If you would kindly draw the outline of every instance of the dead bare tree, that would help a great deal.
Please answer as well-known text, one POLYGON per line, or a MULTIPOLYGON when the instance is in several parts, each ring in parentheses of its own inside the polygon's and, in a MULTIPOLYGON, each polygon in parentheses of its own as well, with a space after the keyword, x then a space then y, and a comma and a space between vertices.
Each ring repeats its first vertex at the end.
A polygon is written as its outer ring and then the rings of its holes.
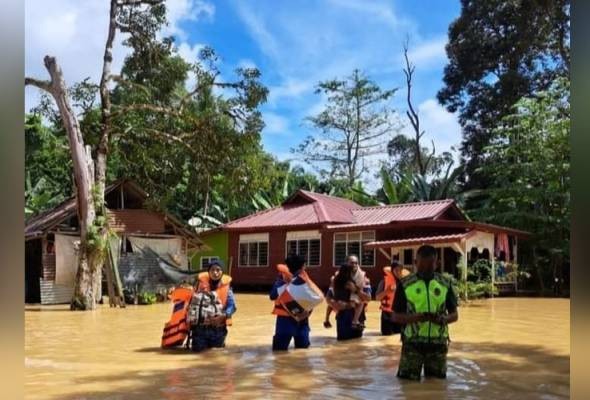
POLYGON ((408 108, 406 114, 414 131, 415 159, 416 165, 421 176, 426 176, 428 169, 436 151, 434 141, 432 141, 432 152, 425 161, 423 158, 422 149, 420 142, 421 138, 425 135, 425 131, 420 128, 420 119, 418 113, 412 103, 411 92, 413 75, 415 71, 415 65, 410 62, 408 54, 409 50, 409 40, 406 40, 403 46, 404 57, 405 61, 405 68, 403 69, 406 79, 407 97, 406 97, 408 108))
POLYGON ((44 81, 26 77, 24 84, 34 86, 49 93, 56 103, 68 137, 70 151, 73 161, 80 232, 79 262, 74 293, 71 303, 71 310, 87 310, 94 309, 101 295, 100 285, 102 278, 102 266, 105 256, 105 246, 108 242, 106 224, 106 211, 104 205, 104 194, 106 183, 106 173, 109 139, 112 128, 111 115, 111 103, 108 85, 112 78, 111 67, 113 59, 112 50, 117 30, 123 31, 127 28, 117 23, 118 13, 125 7, 153 6, 163 3, 164 0, 110 0, 110 14, 107 39, 105 45, 101 78, 99 89, 101 104, 101 128, 99 142, 96 153, 96 160, 93 160, 90 148, 85 146, 78 119, 72 108, 68 99, 68 93, 61 68, 54 57, 46 56, 43 60, 51 81, 44 81))

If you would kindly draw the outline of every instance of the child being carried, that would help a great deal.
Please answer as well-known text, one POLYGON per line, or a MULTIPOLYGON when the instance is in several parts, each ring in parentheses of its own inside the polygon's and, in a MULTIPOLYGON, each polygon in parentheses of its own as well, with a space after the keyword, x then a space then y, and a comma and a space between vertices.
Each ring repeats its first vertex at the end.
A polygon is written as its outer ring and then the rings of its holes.
POLYGON ((353 273, 353 268, 347 264, 343 264, 334 278, 333 285, 333 298, 344 308, 351 306, 354 310, 354 314, 352 324, 354 328, 360 329, 364 328, 363 324, 358 322, 365 305, 358 295, 358 291, 365 285, 365 272, 358 268, 353 273))

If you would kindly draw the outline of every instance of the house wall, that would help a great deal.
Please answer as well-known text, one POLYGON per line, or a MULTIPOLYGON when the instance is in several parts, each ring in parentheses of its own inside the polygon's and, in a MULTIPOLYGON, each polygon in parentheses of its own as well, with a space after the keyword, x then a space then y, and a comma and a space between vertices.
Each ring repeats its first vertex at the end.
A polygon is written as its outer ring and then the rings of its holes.
MULTIPOLYGON (((159 266, 157 258, 151 257, 142 253, 136 253, 131 252, 121 255, 119 262, 119 272, 124 288, 132 290, 137 289, 140 291, 156 292, 165 291, 174 284, 163 272, 159 266)), ((41 304, 66 304, 70 302, 72 298, 74 289, 73 285, 59 285, 55 283, 56 267, 56 261, 55 246, 53 246, 53 252, 48 252, 48 244, 53 241, 53 235, 48 235, 42 239, 42 252, 41 261, 42 273, 40 284, 41 304)))
MULTIPOLYGON (((56 272, 56 263, 55 248, 53 245, 53 252, 49 254, 47 250, 48 244, 48 240, 45 236, 42 241, 42 279, 47 280, 54 281, 56 272)), ((53 240, 51 237, 51 243, 53 240)))
MULTIPOLYGON (((287 231, 296 231, 296 229, 276 229, 257 232, 269 232, 269 267, 238 267, 239 247, 239 232, 229 232, 229 253, 234 261, 231 273, 234 285, 244 287, 259 286, 270 287, 277 277, 276 264, 284 263, 285 255, 286 235, 287 231)), ((319 229, 321 233, 321 265, 317 267, 308 267, 307 272, 315 283, 323 289, 327 289, 330 283, 330 279, 337 270, 333 260, 334 244, 334 233, 317 227, 307 227, 301 230, 319 229)), ((389 264, 389 259, 376 250, 375 267, 367 267, 363 268, 370 280, 373 287, 377 286, 383 275, 382 267, 389 264)), ((382 240, 381 234, 376 232, 376 240, 382 240)), ((254 233, 254 231, 240 233, 254 233)))
MULTIPOLYGON (((233 261, 231 275, 235 286, 250 287, 254 286, 261 287, 270 287, 277 278, 276 265, 285 261, 286 232, 298 229, 275 229, 273 230, 252 230, 245 232, 228 232, 229 255, 233 261), (256 233, 269 232, 269 267, 238 267, 239 247, 239 234, 256 233)), ((334 232, 326 230, 316 226, 299 230, 319 229, 321 233, 321 265, 317 267, 308 267, 307 271, 310 276, 321 288, 326 289, 329 285, 331 276, 337 271, 333 263, 334 241, 334 232)), ((394 230, 390 228, 374 229, 351 229, 340 232, 352 232, 374 230, 376 240, 380 241, 417 236, 439 235, 458 232, 456 228, 444 228, 424 227, 422 228, 408 228, 401 230, 394 230)), ((383 277, 383 267, 390 265, 390 256, 383 254, 380 250, 375 250, 375 266, 363 268, 371 282, 373 289, 375 289, 383 277)))
POLYGON ((239 267, 239 239, 240 233, 232 232, 228 232, 229 251, 229 255, 232 261, 231 275, 233 279, 234 285, 251 286, 271 286, 277 276, 276 264, 284 263, 285 255, 285 249, 286 231, 282 230, 274 230, 270 231, 258 231, 261 232, 269 232, 269 265, 265 267, 239 267))
POLYGON ((42 240, 42 276, 40 282, 40 290, 41 304, 66 304, 70 302, 73 296, 74 290, 74 286, 55 284, 56 266, 56 261, 55 246, 53 240, 53 235, 47 235, 42 240), (53 250, 52 252, 48 252, 48 245, 51 241, 53 250))
MULTIPOLYGON (((228 233, 221 231, 201 236, 200 238, 205 244, 211 248, 211 250, 197 252, 192 255, 192 269, 199 270, 201 263, 201 257, 207 257, 216 256, 220 258, 225 265, 225 272, 228 272, 229 266, 228 237, 228 233)), ((232 260, 234 267, 236 264, 236 258, 233 258, 232 260)))

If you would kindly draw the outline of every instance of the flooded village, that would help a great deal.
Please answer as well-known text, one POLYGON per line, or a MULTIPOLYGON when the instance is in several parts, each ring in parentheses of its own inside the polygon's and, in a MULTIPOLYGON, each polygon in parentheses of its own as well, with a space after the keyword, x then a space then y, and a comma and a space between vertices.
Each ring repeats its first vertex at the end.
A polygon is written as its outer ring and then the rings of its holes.
POLYGON ((565 399, 570 397, 570 1, 437 1, 407 2, 342 0, 294 2, 182 0, 91 0, 80 2, 30 0, 26 2, 24 244, 25 395, 29 399, 49 400, 108 399, 565 399))

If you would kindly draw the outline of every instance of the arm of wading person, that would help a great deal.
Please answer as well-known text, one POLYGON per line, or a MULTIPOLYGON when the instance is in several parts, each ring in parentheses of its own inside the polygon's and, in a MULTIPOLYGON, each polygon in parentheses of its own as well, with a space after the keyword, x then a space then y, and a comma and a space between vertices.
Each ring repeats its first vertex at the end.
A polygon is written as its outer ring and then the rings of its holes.
POLYGON ((445 301, 446 305, 447 314, 438 316, 438 324, 450 324, 458 321, 458 315, 457 298, 451 286, 449 289, 447 292, 446 299, 445 301))
POLYGON ((375 298, 377 301, 381 301, 385 295, 386 293, 385 294, 384 280, 381 280, 378 285, 375 296, 375 298))
POLYGON ((278 288, 284 285, 286 283, 280 278, 278 278, 273 285, 273 286, 269 294, 270 301, 271 300, 275 301, 278 297, 278 288))
POLYGON ((228 292, 227 302, 225 310, 225 315, 227 318, 231 318, 231 317, 237 310, 234 294, 232 289, 230 288, 228 292))
POLYGON ((228 292, 227 302, 224 311, 224 315, 217 316, 210 319, 210 324, 217 326, 224 326, 226 323, 226 319, 229 319, 237 310, 235 303, 235 299, 234 297, 233 290, 230 288, 228 292))
POLYGON ((345 303, 334 299, 334 294, 333 289, 334 288, 330 287, 325 297, 327 304, 335 311, 340 311, 346 308, 345 303))
POLYGON ((359 297, 364 303, 367 303, 371 301, 372 291, 372 290, 369 279, 367 278, 363 287, 361 288, 357 286, 356 289, 357 289, 356 293, 359 297))

